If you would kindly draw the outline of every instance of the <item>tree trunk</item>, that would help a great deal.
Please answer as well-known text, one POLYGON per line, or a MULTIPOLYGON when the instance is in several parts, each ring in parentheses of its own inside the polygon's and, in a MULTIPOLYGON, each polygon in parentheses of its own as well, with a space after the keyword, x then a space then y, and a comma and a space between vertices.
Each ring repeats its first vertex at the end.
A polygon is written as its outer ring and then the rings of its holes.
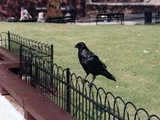
POLYGON ((60 4, 61 4, 60 0, 48 0, 47 7, 47 17, 60 17, 62 14, 60 8, 60 4))

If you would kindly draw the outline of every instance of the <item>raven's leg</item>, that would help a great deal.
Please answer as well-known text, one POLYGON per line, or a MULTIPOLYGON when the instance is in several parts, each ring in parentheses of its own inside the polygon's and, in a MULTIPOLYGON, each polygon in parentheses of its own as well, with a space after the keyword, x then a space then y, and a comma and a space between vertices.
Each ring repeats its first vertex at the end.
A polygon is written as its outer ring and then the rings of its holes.
POLYGON ((93 79, 91 83, 89 83, 89 87, 92 87, 92 85, 96 77, 96 76, 93 75, 93 79))
POLYGON ((81 83, 86 83, 88 81, 86 79, 89 74, 86 74, 85 78, 81 80, 83 82, 81 83))
POLYGON ((89 74, 86 74, 85 78, 83 79, 86 79, 89 74))

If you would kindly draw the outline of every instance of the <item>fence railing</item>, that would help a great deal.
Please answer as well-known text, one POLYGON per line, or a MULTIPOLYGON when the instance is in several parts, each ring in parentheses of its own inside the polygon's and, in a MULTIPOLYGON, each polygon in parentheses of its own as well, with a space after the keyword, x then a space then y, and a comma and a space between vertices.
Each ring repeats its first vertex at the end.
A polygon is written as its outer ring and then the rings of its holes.
POLYGON ((19 35, 8 32, 2 32, 4 33, 0 33, 0 46, 2 46, 8 49, 14 53, 18 55, 20 55, 20 46, 26 47, 26 48, 30 49, 30 51, 34 52, 34 53, 47 59, 48 60, 53 61, 53 45, 50 45, 35 41, 35 40, 30 39, 19 36, 19 35))
POLYGON ((2 32, 1 34, 0 32, 0 46, 4 47, 4 48, 8 49, 8 36, 6 32, 2 32))
POLYGON ((42 92, 47 98, 51 100, 73 116, 77 119, 80 120, 160 120, 160 118, 156 115, 150 115, 146 110, 142 108, 138 108, 131 102, 125 102, 122 98, 118 96, 114 96, 111 92, 107 92, 102 88, 98 88, 93 83, 92 88, 88 86, 89 82, 84 83, 82 78, 74 73, 70 73, 70 69, 64 69, 56 64, 55 63, 51 63, 46 59, 38 55, 22 46, 20 51, 21 69, 21 75, 25 81, 36 89, 42 92))
POLYGON ((20 74, 23 80, 24 80, 29 84, 39 91, 41 91, 47 98, 51 100, 73 116, 79 120, 160 120, 160 118, 156 115, 150 115, 146 110, 142 108, 138 108, 131 102, 125 102, 122 98, 118 96, 114 96, 111 92, 107 92, 102 88, 98 88, 93 83, 92 87, 88 87, 89 81, 84 83, 82 78, 74 73, 70 73, 70 69, 64 69, 53 62, 53 45, 49 46, 45 44, 28 39, 12 33, 8 32, 9 33, 0 33, 0 46, 4 47, 20 55, 20 74))

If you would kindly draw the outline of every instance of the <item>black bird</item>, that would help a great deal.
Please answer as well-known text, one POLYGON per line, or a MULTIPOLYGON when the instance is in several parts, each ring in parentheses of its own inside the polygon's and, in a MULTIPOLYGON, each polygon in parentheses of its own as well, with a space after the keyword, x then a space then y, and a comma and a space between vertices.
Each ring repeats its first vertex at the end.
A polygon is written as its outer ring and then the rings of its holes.
POLYGON ((85 80, 90 73, 93 75, 93 79, 91 83, 89 84, 92 85, 92 84, 95 79, 97 75, 102 75, 108 78, 109 79, 116 81, 116 78, 109 72, 108 72, 106 68, 107 68, 106 65, 99 60, 98 56, 96 56, 93 52, 89 50, 85 44, 86 43, 80 42, 76 44, 75 47, 76 48, 78 48, 78 55, 79 61, 83 68, 86 73, 85 80))

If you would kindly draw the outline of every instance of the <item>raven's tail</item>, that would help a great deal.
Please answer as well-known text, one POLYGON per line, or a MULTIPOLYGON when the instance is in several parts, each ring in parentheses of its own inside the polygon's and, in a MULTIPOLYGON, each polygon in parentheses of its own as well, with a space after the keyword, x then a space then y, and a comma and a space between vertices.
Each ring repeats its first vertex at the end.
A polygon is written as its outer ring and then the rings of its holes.
POLYGON ((116 79, 111 73, 106 70, 105 71, 101 71, 101 75, 102 75, 108 78, 109 79, 116 81, 116 79))

